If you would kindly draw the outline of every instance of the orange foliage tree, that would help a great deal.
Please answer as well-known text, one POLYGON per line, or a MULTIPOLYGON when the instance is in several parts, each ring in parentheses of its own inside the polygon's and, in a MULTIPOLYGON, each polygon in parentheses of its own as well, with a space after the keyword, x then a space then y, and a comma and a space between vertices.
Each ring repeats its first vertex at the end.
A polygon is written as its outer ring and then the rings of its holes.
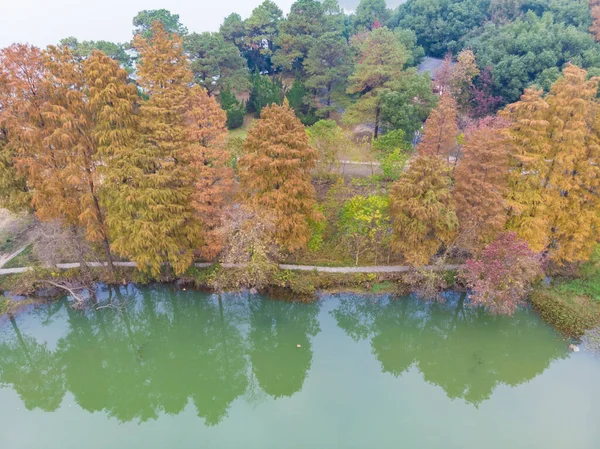
POLYGON ((509 203, 511 214, 508 225, 536 251, 547 250, 555 261, 564 262, 587 260, 591 254, 600 235, 600 198, 597 192, 600 182, 600 158, 598 104, 596 98, 598 79, 588 80, 586 70, 570 65, 564 69, 562 78, 555 82, 546 98, 542 100, 540 92, 527 90, 520 102, 508 107, 505 113, 514 123, 508 131, 512 141, 509 203))
POLYGON ((308 144, 308 140, 304 127, 286 101, 283 106, 271 105, 263 110, 261 117, 250 130, 243 146, 244 154, 239 162, 241 195, 244 202, 258 209, 262 209, 274 217, 276 229, 275 237, 278 244, 283 248, 291 252, 306 247, 311 235, 310 219, 315 219, 315 192, 311 180, 310 170, 316 165, 317 154, 308 144))
POLYGON ((483 119, 467 131, 462 149, 462 156, 454 174, 455 179, 454 196, 461 231, 460 236, 460 245, 470 249, 477 249, 483 244, 491 242, 503 230, 507 217, 505 199, 508 183, 508 143, 505 133, 508 122, 498 118, 483 119))
POLYGON ((437 107, 432 110, 424 125, 423 137, 417 148, 418 153, 425 155, 435 155, 443 158, 450 162, 452 157, 455 153, 457 146, 457 140, 459 133, 457 121, 456 100, 448 93, 444 93, 440 98, 437 107))
POLYGON ((31 196, 31 206, 40 220, 58 219, 74 229, 81 224, 80 218, 82 211, 78 179, 73 178, 72 166, 80 139, 73 136, 75 108, 69 108, 69 102, 78 102, 81 89, 81 82, 70 63, 68 56, 53 48, 44 53, 35 47, 23 45, 13 45, 1 51, 1 65, 10 89, 10 101, 3 106, 5 118, 4 122, 8 129, 9 145, 14 151, 13 160, 18 173, 25 177, 31 196))
POLYGON ((435 255, 442 245, 450 243, 456 234, 458 225, 451 190, 450 170, 446 161, 435 155, 419 155, 411 163, 409 167, 400 179, 390 188, 390 210, 393 229, 392 248, 402 253, 408 262, 414 265, 424 265, 435 255))
MULTIPOLYGON (((29 209, 30 197, 27 187, 26 180, 18 171, 15 164, 15 159, 16 149, 10 145, 10 133, 9 129, 10 125, 13 121, 11 115, 11 108, 13 99, 12 90, 9 84, 9 75, 6 71, 4 64, 0 64, 0 206, 15 212, 18 212, 29 209)), ((4 58, 0 55, 0 62, 4 58)))
POLYGON ((183 52, 183 43, 180 36, 167 33, 160 22, 153 22, 151 35, 146 39, 139 35, 135 37, 134 43, 140 54, 140 61, 138 65, 138 83, 149 99, 141 104, 139 111, 139 134, 134 144, 120 147, 113 157, 113 166, 118 167, 122 182, 114 187, 110 209, 109 225, 113 242, 112 247, 118 253, 135 261, 140 269, 147 270, 156 275, 160 273, 162 263, 170 265, 177 275, 183 273, 193 262, 195 249, 201 246, 202 226, 193 204, 196 176, 189 166, 193 159, 189 127, 187 123, 192 75, 183 52))
POLYGON ((548 131, 548 105, 542 97, 542 90, 526 89, 519 102, 507 106, 501 114, 512 122, 507 134, 509 141, 509 181, 507 197, 508 218, 507 229, 516 231, 521 238, 527 241, 532 249, 539 252, 544 249, 547 243, 548 214, 544 200, 544 179, 550 146, 548 131))
POLYGON ((190 149, 191 157, 190 168, 195 175, 195 190, 192 197, 193 204, 203 225, 203 243, 200 249, 201 256, 211 261, 220 251, 222 247, 221 234, 218 230, 221 226, 225 205, 233 186, 233 169, 228 165, 230 156, 225 147, 225 138, 227 134, 226 123, 226 115, 214 98, 209 96, 204 88, 195 85, 191 90, 189 99, 190 103, 190 109, 187 114, 189 137, 193 143, 190 149))
POLYGON ((117 63, 100 52, 95 52, 82 65, 67 48, 50 47, 42 52, 35 48, 23 46, 12 46, 2 52, 2 71, 7 74, 12 95, 10 104, 6 104, 7 124, 10 133, 9 142, 14 149, 14 164, 26 181, 31 194, 32 205, 38 217, 43 220, 58 219, 72 228, 83 227, 88 240, 102 243, 109 268, 113 269, 105 212, 101 199, 102 184, 99 171, 106 163, 102 156, 102 140, 95 130, 100 126, 102 119, 114 122, 114 115, 106 116, 106 108, 114 102, 114 91, 127 84, 127 74, 119 68, 117 63), (120 72, 120 77, 106 79, 105 72, 120 72))

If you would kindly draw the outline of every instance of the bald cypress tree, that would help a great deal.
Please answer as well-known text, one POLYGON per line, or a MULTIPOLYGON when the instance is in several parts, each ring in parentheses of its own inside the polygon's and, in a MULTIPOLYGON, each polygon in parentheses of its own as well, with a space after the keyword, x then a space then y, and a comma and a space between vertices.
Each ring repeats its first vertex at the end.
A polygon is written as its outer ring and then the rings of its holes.
POLYGON ((459 132, 457 121, 457 109, 456 100, 448 93, 444 93, 439 100, 437 107, 432 110, 424 125, 423 138, 416 149, 422 154, 436 155, 445 159, 449 162, 457 147, 457 139, 459 132))
POLYGON ((412 162, 401 178, 390 188, 390 209, 393 229, 392 248, 404 255, 407 262, 414 265, 425 265, 437 252, 443 244, 449 244, 456 234, 458 223, 451 191, 450 169, 446 161, 435 155, 419 155, 412 162))
POLYGON ((544 200, 544 192, 545 176, 550 149, 550 144, 548 130, 548 104, 542 97, 542 90, 526 89, 519 102, 510 105, 501 113, 512 122, 507 134, 509 141, 509 171, 507 199, 508 216, 507 229, 516 231, 519 237, 527 241, 531 248, 535 251, 541 251, 547 246, 549 228, 547 205, 544 200))
POLYGON ((286 101, 283 106, 272 105, 262 110, 261 117, 249 132, 243 146, 244 154, 239 163, 242 200, 255 208, 261 209, 275 218, 277 244, 291 252, 306 247, 311 235, 309 220, 315 217, 315 193, 311 181, 310 170, 315 166, 317 158, 316 152, 308 146, 308 140, 304 127, 286 101))
POLYGON ((561 263, 588 260, 600 235, 600 199, 598 192, 600 177, 600 124, 597 97, 598 79, 587 80, 587 71, 569 64, 563 71, 563 77, 555 82, 546 98, 542 100, 540 92, 527 90, 519 102, 507 108, 506 114, 514 123, 508 131, 512 140, 510 188, 508 197, 511 215, 508 224, 509 229, 514 230, 537 251, 547 251, 553 259, 561 263))
POLYGON ((183 43, 180 36, 167 33, 160 22, 154 22, 151 35, 147 38, 137 35, 133 41, 140 54, 138 69, 138 83, 149 99, 141 104, 139 111, 139 135, 132 145, 120 148, 114 162, 122 176, 122 182, 113 196, 109 222, 114 251, 137 262, 140 269, 148 270, 155 275, 160 274, 161 264, 169 264, 178 275, 186 270, 193 262, 195 249, 201 245, 201 223, 195 212, 193 201, 195 178, 189 166, 191 162, 189 133, 186 122, 192 74, 183 52, 183 43))
POLYGON ((454 173, 455 183, 453 192, 461 231, 460 236, 460 245, 476 250, 493 241, 503 229, 507 218, 505 199, 508 185, 508 143, 505 133, 508 122, 502 119, 490 118, 481 121, 467 130, 464 144, 462 148, 462 156, 454 173))
POLYGON ((203 230, 203 242, 200 248, 200 255, 207 260, 212 260, 222 248, 221 233, 216 230, 222 225, 222 217, 226 201, 232 193, 233 181, 233 170, 228 164, 230 155, 225 146, 225 139, 227 135, 226 123, 227 119, 226 115, 214 98, 209 96, 205 89, 195 85, 190 92, 189 100, 190 108, 187 114, 187 125, 191 145, 189 149, 191 162, 189 167, 195 176, 195 189, 192 197, 193 205, 202 224, 203 230))

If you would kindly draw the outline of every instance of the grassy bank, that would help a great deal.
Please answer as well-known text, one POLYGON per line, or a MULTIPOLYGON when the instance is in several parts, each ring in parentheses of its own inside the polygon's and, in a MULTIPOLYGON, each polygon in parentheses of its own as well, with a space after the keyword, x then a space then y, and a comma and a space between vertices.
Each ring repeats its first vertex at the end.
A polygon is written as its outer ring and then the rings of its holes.
POLYGON ((582 266, 575 275, 555 278, 550 285, 538 287, 531 296, 531 301, 534 307, 546 321, 567 335, 579 338, 588 330, 600 326, 600 252, 598 248, 590 261, 582 266))

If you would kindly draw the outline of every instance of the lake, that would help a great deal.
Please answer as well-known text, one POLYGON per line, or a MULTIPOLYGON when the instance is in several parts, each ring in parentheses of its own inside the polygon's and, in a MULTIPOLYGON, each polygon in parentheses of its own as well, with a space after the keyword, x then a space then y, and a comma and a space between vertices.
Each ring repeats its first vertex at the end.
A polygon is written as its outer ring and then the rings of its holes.
POLYGON ((529 310, 521 310, 512 318, 488 316, 482 309, 469 307, 459 294, 449 295, 445 304, 429 304, 412 297, 369 296, 352 294, 323 295, 314 303, 275 301, 259 295, 239 294, 215 295, 163 286, 138 288, 131 286, 116 288, 99 287, 100 310, 75 311, 63 301, 22 312, 14 319, 0 318, 0 449, 121 449, 188 448, 421 449, 595 449, 600 448, 600 359, 587 352, 569 353, 567 342, 529 310))

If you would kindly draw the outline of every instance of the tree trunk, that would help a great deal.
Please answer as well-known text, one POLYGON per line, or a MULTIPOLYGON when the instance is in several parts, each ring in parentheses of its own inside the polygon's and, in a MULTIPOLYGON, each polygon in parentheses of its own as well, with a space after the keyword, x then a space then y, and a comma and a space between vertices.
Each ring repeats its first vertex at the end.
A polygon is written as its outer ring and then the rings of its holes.
POLYGON ((376 108, 375 126, 374 135, 374 139, 377 139, 379 134, 379 121, 381 110, 379 104, 376 108))
POLYGON ((106 259, 109 273, 112 280, 114 280, 114 266, 110 249, 110 245, 107 233, 106 226, 102 212, 100 206, 99 201, 95 193, 94 183, 90 182, 90 189, 93 199, 97 217, 98 222, 102 230, 102 241, 106 259))

